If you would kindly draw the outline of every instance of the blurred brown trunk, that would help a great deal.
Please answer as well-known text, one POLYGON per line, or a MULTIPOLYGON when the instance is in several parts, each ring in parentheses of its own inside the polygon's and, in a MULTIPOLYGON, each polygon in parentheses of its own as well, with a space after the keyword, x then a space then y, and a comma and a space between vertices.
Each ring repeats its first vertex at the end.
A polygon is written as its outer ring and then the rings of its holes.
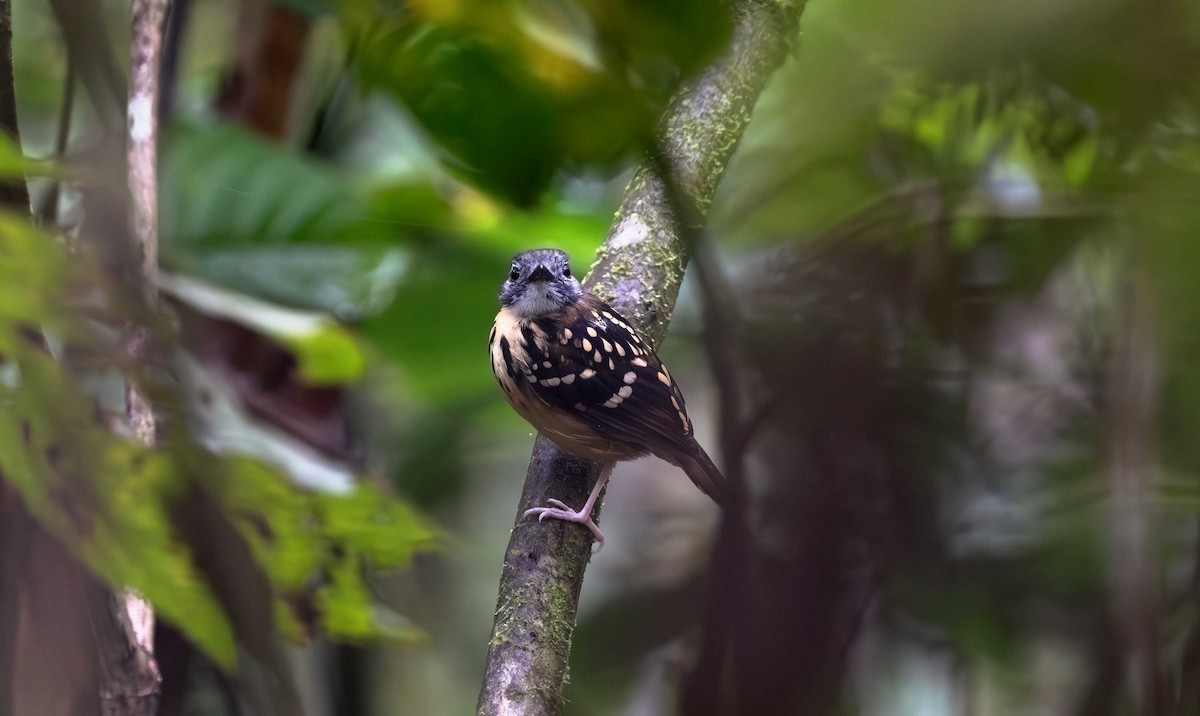
POLYGON ((1160 625, 1161 621, 1160 592, 1161 567, 1159 563, 1154 506, 1158 468, 1154 445, 1158 382, 1156 326, 1149 279, 1138 271, 1135 257, 1110 368, 1107 403, 1109 462, 1112 506, 1111 527, 1111 612, 1123 649, 1131 697, 1137 713, 1152 716, 1162 713, 1166 702, 1161 655, 1160 625))
MULTIPOLYGON (((726 444, 747 446, 747 494, 753 496, 747 527, 726 519, 716 547, 703 647, 684 687, 681 712, 687 716, 822 715, 836 712, 847 674, 851 650, 875 599, 896 520, 891 519, 894 483, 904 483, 907 461, 898 445, 907 415, 890 363, 888 336, 897 332, 891 322, 906 314, 906 266, 872 247, 851 248, 835 245, 776 263, 769 278, 739 296, 744 324, 735 334, 736 365, 747 394, 746 435, 730 437, 726 444), (771 419, 755 422, 766 411, 771 419)), ((739 456, 725 455, 728 464, 739 456)))
POLYGON ((217 106, 221 115, 271 139, 284 140, 288 135, 294 92, 298 84, 311 27, 311 19, 281 3, 258 0, 242 0, 236 63, 217 99, 217 106))

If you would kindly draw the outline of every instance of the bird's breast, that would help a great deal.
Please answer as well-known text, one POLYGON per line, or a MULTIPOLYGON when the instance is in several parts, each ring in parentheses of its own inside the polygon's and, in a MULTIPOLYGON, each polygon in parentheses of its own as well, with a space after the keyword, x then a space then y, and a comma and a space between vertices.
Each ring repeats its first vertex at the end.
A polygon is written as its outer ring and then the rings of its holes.
POLYGON ((540 432, 566 451, 581 457, 596 460, 620 460, 640 456, 641 451, 605 438, 592 426, 578 417, 548 404, 536 394, 532 386, 536 380, 533 369, 535 362, 543 361, 549 351, 548 336, 534 322, 519 318, 505 307, 497 314, 489 339, 489 349, 493 373, 508 402, 519 414, 540 432))

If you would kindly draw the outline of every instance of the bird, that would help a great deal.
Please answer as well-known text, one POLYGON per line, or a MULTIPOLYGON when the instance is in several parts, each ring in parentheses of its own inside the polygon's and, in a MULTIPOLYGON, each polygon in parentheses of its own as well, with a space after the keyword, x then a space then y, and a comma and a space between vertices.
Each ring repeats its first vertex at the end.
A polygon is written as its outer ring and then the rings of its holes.
POLYGON ((728 486, 721 472, 696 440, 681 390, 651 345, 626 318, 597 296, 585 290, 571 272, 568 254, 558 249, 533 249, 516 254, 499 293, 500 307, 488 339, 493 374, 510 406, 537 430, 567 453, 606 464, 583 506, 577 511, 556 498, 525 511, 522 517, 552 518, 584 525, 602 547, 605 537, 590 514, 616 462, 653 455, 681 468, 698 487, 720 505, 728 503, 728 486))

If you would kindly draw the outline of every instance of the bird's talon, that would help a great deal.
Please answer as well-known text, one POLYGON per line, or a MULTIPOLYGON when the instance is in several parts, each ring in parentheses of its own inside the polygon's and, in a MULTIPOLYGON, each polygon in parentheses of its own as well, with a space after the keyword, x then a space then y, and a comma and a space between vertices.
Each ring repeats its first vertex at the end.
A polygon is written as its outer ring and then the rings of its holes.
POLYGON ((566 507, 565 503, 555 499, 548 499, 547 502, 556 505, 555 507, 542 507, 530 508, 523 513, 523 517, 528 517, 536 514, 540 523, 548 517, 582 525, 591 532, 596 542, 602 547, 605 539, 603 533, 591 518, 590 514, 586 514, 582 511, 576 511, 566 507))

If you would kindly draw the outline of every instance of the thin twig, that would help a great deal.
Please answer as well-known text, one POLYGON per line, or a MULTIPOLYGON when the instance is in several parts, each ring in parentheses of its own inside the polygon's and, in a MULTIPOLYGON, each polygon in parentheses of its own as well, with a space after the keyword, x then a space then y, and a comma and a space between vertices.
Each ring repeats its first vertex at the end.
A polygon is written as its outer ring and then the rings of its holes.
MULTIPOLYGON (((66 74, 63 84, 63 97, 59 112, 59 117, 54 150, 54 159, 59 162, 64 158, 69 139, 73 113, 76 82, 75 62, 71 54, 67 52, 67 65, 66 74)), ((40 226, 46 226, 56 222, 62 181, 60 178, 55 178, 43 196, 34 214, 35 222, 40 226)))

